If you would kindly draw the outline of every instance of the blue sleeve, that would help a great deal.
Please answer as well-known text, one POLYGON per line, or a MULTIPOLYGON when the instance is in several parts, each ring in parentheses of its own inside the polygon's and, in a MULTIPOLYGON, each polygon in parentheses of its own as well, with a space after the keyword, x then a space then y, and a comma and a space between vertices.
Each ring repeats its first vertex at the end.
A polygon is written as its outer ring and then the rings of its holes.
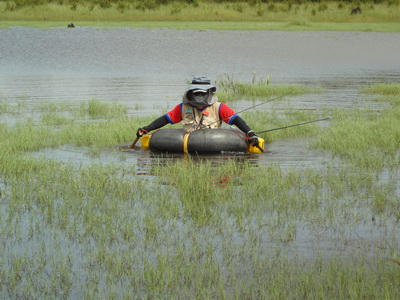
POLYGON ((236 114, 232 115, 228 122, 229 125, 232 125, 234 120, 234 119, 239 115, 236 114))
POLYGON ((171 120, 171 119, 168 113, 166 113, 165 116, 167 119, 168 123, 173 124, 175 123, 171 120))

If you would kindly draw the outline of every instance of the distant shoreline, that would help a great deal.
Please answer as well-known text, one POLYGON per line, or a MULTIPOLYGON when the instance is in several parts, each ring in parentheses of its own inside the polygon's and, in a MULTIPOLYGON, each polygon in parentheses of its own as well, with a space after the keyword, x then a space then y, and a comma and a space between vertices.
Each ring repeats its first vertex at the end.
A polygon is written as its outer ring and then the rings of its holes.
POLYGON ((75 28, 84 27, 99 27, 104 29, 118 27, 161 29, 163 28, 179 30, 242 30, 246 31, 255 30, 288 31, 348 31, 371 32, 400 32, 400 23, 308 23, 304 25, 298 25, 285 22, 262 22, 258 23, 248 22, 202 22, 164 22, 160 21, 150 22, 143 21, 139 22, 116 22, 104 21, 105 22, 76 21, 72 22, 64 21, 0 21, 0 28, 6 28, 14 26, 19 26, 33 28, 43 28, 47 29, 64 27, 67 28, 70 23, 74 24, 75 28))
POLYGON ((107 8, 102 8, 98 6, 89 6, 89 3, 83 2, 75 7, 67 4, 62 5, 51 3, 46 5, 26 6, 17 8, 7 6, 4 1, 0 6, 1 19, 0 28, 6 28, 12 26, 20 26, 38 28, 67 27, 71 22, 75 27, 84 26, 108 28, 113 27, 158 28, 206 30, 270 30, 293 31, 360 31, 383 32, 400 32, 400 6, 383 4, 362 4, 359 8, 356 4, 332 2, 328 3, 308 3, 291 5, 287 3, 260 3, 256 5, 251 5, 247 3, 227 3, 223 4, 211 3, 200 3, 196 5, 191 5, 177 2, 152 9, 142 8, 130 5, 123 7, 113 4, 107 8), (352 12, 356 6, 362 11, 356 14, 352 12))

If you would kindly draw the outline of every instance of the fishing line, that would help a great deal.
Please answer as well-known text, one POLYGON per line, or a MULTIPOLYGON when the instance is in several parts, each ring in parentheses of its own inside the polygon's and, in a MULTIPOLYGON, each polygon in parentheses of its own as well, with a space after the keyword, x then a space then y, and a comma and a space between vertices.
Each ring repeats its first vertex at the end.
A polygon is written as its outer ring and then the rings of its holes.
POLYGON ((278 130, 284 129, 292 127, 299 126, 311 123, 327 120, 331 119, 331 117, 326 117, 328 118, 324 118, 316 120, 300 123, 286 126, 272 129, 256 132, 256 134, 259 134, 273 131, 278 130))
POLYGON ((228 117, 219 120, 209 124, 210 125, 214 124, 215 123, 221 122, 225 120, 230 119, 233 115, 241 113, 248 110, 252 109, 256 107, 264 104, 270 102, 274 101, 289 95, 293 93, 287 93, 289 94, 285 94, 272 99, 270 99, 261 103, 255 105, 242 110, 228 117))
MULTIPOLYGON (((289 95, 293 93, 287 93, 289 94, 285 94, 272 99, 266 101, 255 105, 245 109, 238 112, 235 113, 238 114, 248 110, 252 109, 256 107, 272 101, 274 101, 289 95)), ((229 119, 231 117, 230 115, 229 119)))

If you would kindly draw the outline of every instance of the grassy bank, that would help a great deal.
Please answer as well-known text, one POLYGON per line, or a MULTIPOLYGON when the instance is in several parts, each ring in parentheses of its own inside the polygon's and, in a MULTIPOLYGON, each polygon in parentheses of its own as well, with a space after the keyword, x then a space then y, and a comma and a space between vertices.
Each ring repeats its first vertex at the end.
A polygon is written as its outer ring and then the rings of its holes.
POLYGON ((356 5, 336 2, 292 4, 288 3, 264 3, 260 2, 254 5, 246 3, 206 3, 200 2, 193 5, 180 2, 149 8, 127 3, 112 4, 106 8, 83 2, 76 5, 61 5, 53 3, 46 5, 25 6, 18 8, 11 8, 4 2, 0 2, 1 22, 2 27, 19 25, 33 27, 54 27, 65 26, 71 22, 78 26, 98 26, 102 27, 115 26, 158 28, 189 29, 203 30, 212 29, 224 30, 228 29, 239 30, 341 30, 400 32, 400 9, 398 4, 374 4, 370 3, 361 5, 362 14, 351 15, 351 11, 356 5))
MULTIPOLYGON (((14 118, 12 124, 0 123, 0 234, 1 238, 0 291, 1 298, 146 298, 313 299, 317 298, 344 299, 396 299, 399 292, 397 281, 400 267, 387 258, 399 259, 398 239, 399 199, 398 186, 400 162, 399 144, 400 84, 379 84, 363 89, 363 93, 377 95, 375 100, 391 107, 377 111, 368 108, 324 109, 320 111, 248 111, 243 117, 258 130, 315 119, 324 114, 334 117, 324 127, 314 124, 274 132, 262 136, 269 142, 290 138, 307 137, 313 150, 326 153, 328 160, 315 167, 286 167, 275 163, 259 164, 256 160, 246 158, 213 160, 186 156, 173 160, 152 160, 145 176, 138 174, 139 165, 150 160, 140 149, 130 154, 137 156, 137 164, 123 162, 128 154, 117 151, 119 143, 131 143, 136 128, 152 120, 129 116, 127 108, 122 105, 92 99, 80 104, 40 102, 24 97, 17 101, 0 98, 0 115, 3 120, 14 118), (106 163, 96 160, 86 165, 35 156, 30 152, 59 148, 69 144, 90 159, 104 153, 121 158, 117 163, 106 163)), ((276 89, 280 93, 287 90, 281 87, 276 89)))

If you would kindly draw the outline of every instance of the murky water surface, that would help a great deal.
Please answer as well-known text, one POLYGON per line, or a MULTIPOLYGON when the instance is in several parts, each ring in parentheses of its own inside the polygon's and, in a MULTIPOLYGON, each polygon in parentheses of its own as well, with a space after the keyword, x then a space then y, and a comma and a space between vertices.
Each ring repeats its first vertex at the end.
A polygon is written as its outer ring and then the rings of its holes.
MULTIPOLYGON (((238 79, 249 80, 254 76, 270 76, 273 84, 300 84, 323 87, 327 92, 321 94, 291 97, 289 102, 282 104, 302 109, 316 109, 327 106, 350 107, 354 105, 365 105, 366 96, 358 94, 360 87, 376 82, 398 81, 400 77, 400 35, 396 33, 346 32, 290 32, 268 31, 206 31, 120 28, 108 29, 78 27, 73 29, 57 28, 46 30, 17 27, 0 30, 0 96, 9 99, 25 97, 33 101, 76 102, 87 101, 92 98, 103 100, 117 101, 128 106, 131 114, 159 116, 179 103, 187 80, 198 74, 214 79, 221 74, 231 75, 238 79)), ((309 156, 307 151, 291 151, 295 147, 305 147, 296 141, 278 141, 269 146, 273 151, 262 159, 273 160, 283 163, 315 160, 315 155, 309 156)), ((238 111, 250 106, 249 102, 239 101, 231 105, 238 111)), ((64 158, 70 154, 52 154, 64 158)), ((268 104, 259 109, 270 109, 268 104)))
MULTIPOLYGON (((33 102, 53 101, 58 102, 82 102, 93 98, 118 102, 128 106, 130 114, 159 116, 180 102, 183 90, 187 85, 185 81, 195 75, 207 76, 213 79, 222 74, 233 75, 236 79, 250 80, 254 75, 271 77, 272 84, 298 84, 323 87, 326 92, 319 94, 290 97, 283 105, 289 105, 295 108, 312 110, 324 107, 347 107, 369 105, 378 107, 383 104, 367 103, 368 97, 359 93, 360 88, 376 82, 398 82, 400 78, 400 33, 344 32, 215 31, 117 28, 105 30, 97 28, 78 27, 73 29, 59 28, 46 30, 15 27, 0 30, 0 97, 11 100, 25 97, 33 102)), ((278 140, 267 146, 269 152, 265 155, 244 155, 211 157, 216 162, 227 158, 248 159, 257 164, 277 163, 284 167, 318 167, 332 159, 324 154, 308 149, 308 141, 303 139, 278 140)), ((43 151, 35 155, 88 164, 97 160, 108 162, 118 161, 138 165, 138 174, 147 174, 148 167, 156 160, 170 159, 139 150, 121 153, 110 149, 95 158, 90 157, 85 150, 67 145, 58 149, 43 151)), ((239 101, 231 104, 235 110, 239 111, 250 106, 249 102, 239 101)), ((370 232, 366 226, 359 230, 365 234, 379 235, 380 231, 370 232)), ((307 234, 307 228, 298 232, 299 239, 307 234)), ((269 109, 271 105, 265 105, 261 109, 269 109)), ((133 135, 137 128, 132 128, 133 135)), ((306 241, 304 247, 310 244, 306 241)))

